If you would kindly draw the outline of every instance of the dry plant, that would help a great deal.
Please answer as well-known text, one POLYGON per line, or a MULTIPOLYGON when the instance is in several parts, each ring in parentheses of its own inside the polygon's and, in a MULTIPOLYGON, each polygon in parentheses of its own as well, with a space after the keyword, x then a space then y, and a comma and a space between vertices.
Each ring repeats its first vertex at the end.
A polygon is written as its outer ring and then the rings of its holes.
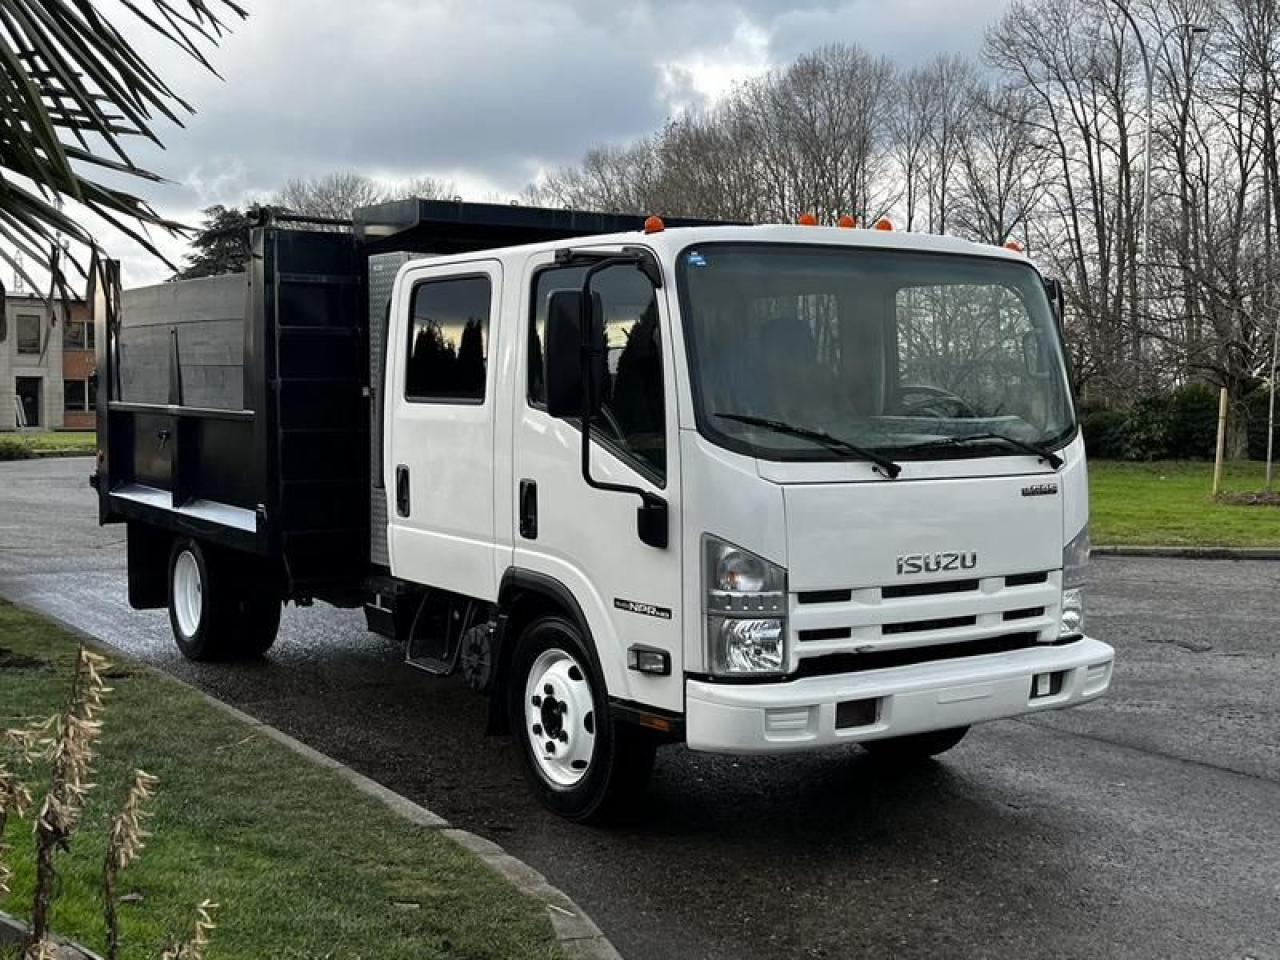
POLYGON ((216 925, 213 921, 213 917, 219 905, 206 899, 197 908, 197 917, 189 937, 185 942, 172 946, 162 954, 161 960, 203 960, 210 941, 210 935, 216 925))
MULTIPOLYGON (((88 795, 95 785, 90 781, 96 746, 103 732, 100 718, 108 688, 102 678, 108 664, 104 658, 81 647, 66 708, 57 716, 16 729, 0 730, 0 748, 27 767, 43 762, 50 767, 50 785, 35 819, 36 874, 31 923, 22 953, 22 960, 56 960, 57 952, 50 936, 49 921, 57 886, 55 854, 66 850, 82 819, 88 795)), ((103 867, 103 899, 108 943, 107 960, 119 960, 118 874, 138 859, 150 834, 143 827, 151 814, 147 804, 154 796, 158 778, 137 769, 122 804, 111 824, 103 867)), ((5 828, 10 817, 23 818, 34 805, 31 791, 20 777, 0 762, 0 897, 7 896, 12 875, 7 865, 9 850, 4 843, 5 828)), ((206 900, 197 907, 197 917, 188 938, 165 951, 161 960, 203 960, 214 925, 213 915, 218 905, 206 900)))
POLYGON ((82 647, 77 658, 71 694, 67 706, 55 724, 47 745, 51 771, 50 786, 36 819, 36 882, 31 923, 26 944, 28 954, 34 958, 33 948, 48 939, 50 917, 56 880, 55 856, 58 851, 68 849, 69 841, 79 824, 88 794, 94 785, 89 781, 96 744, 101 735, 101 722, 97 719, 103 708, 103 697, 109 690, 101 677, 108 661, 82 647))
POLYGON ((118 960, 120 944, 118 914, 119 896, 117 883, 119 874, 138 858, 150 834, 143 829, 143 821, 152 815, 145 805, 153 796, 158 779, 141 770, 135 770, 134 778, 121 809, 112 822, 103 869, 103 892, 104 914, 107 930, 107 960, 118 960))

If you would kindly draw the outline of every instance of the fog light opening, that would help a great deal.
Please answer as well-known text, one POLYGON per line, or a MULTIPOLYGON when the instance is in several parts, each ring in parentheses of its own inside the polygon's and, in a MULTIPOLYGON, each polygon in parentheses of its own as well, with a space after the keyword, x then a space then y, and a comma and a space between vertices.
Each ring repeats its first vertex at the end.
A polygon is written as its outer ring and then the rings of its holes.
POLYGON ((1058 672, 1037 674, 1033 676, 1031 687, 1031 699, 1035 700, 1058 696, 1062 692, 1067 674, 1066 670, 1058 672))
POLYGON ((847 729, 874 725, 878 722, 880 698, 867 699, 839 702, 836 707, 836 729, 847 729))

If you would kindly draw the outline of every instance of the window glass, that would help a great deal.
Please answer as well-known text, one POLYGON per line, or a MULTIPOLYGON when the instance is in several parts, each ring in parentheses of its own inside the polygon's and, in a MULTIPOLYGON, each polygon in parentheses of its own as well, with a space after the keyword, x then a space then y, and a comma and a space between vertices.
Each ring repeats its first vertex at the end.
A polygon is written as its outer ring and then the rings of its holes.
POLYGON ((685 252, 679 269, 700 430, 735 449, 774 459, 834 459, 849 454, 797 431, 817 431, 850 443, 908 457, 1006 455, 1008 448, 981 442, 995 433, 1032 443, 1061 446, 1074 430, 1074 417, 1059 340, 1041 279, 1028 265, 1004 260, 876 250, 717 244, 685 252))
POLYGON ((422 282, 413 289, 405 387, 406 398, 411 401, 438 400, 468 402, 483 402, 485 395, 491 291, 490 280, 482 276, 422 282))
POLYGON ((17 349, 19 354, 39 354, 41 347, 41 317, 32 315, 18 315, 16 319, 17 335, 17 349))
POLYGON ((69 412, 79 412, 87 409, 87 381, 81 380, 65 380, 64 385, 64 409, 69 412))
POLYGON ((64 331, 64 348, 85 350, 94 348, 93 328, 92 324, 82 321, 69 321, 64 331))
MULTIPOLYGON (((656 294, 652 285, 639 271, 628 265, 608 269, 595 276, 591 289, 600 297, 608 363, 602 391, 602 412, 593 425, 593 435, 660 481, 666 475, 666 433, 662 343, 656 294)), ((584 267, 542 270, 536 277, 529 343, 528 398, 533 405, 545 404, 545 361, 542 348, 549 300, 554 291, 580 288, 584 267)))

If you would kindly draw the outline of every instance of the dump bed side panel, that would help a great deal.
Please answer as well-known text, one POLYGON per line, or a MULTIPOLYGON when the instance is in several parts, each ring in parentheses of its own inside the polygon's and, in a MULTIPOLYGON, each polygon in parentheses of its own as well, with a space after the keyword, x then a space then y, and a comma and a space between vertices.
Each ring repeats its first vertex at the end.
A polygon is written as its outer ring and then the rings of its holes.
POLYGON ((353 589, 367 573, 369 434, 367 316, 363 259, 349 233, 265 228, 253 230, 249 272, 120 292, 118 266, 106 264, 96 273, 94 302, 99 346, 99 437, 103 449, 97 480, 103 522, 131 520, 265 556, 281 564, 291 596, 300 597, 353 589))

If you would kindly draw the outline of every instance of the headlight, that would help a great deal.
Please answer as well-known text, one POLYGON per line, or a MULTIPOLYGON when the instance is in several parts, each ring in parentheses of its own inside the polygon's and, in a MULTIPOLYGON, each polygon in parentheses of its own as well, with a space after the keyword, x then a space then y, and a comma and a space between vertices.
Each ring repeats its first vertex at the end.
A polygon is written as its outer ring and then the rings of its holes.
POLYGON ((1079 635, 1084 632, 1084 589, 1090 553, 1090 542, 1087 525, 1063 550, 1063 591, 1061 609, 1060 634, 1064 636, 1079 635))
POLYGON ((786 669, 786 573, 784 569, 742 548, 707 535, 704 539, 703 575, 706 593, 705 600, 708 663, 710 672, 721 675, 763 675, 784 673, 786 669))

